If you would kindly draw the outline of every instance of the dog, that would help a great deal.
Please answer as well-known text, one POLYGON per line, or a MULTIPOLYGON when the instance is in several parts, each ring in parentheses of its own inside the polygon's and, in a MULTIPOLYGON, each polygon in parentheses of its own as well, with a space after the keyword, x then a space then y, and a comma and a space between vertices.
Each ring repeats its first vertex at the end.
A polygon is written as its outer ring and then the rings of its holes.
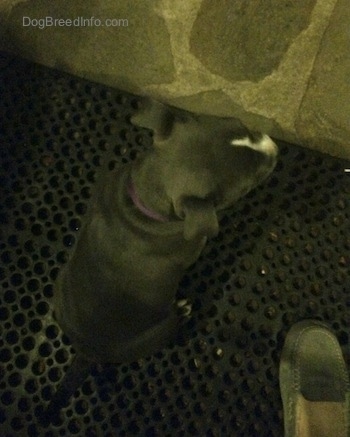
POLYGON ((175 302, 178 284, 187 268, 198 259, 208 239, 215 237, 219 230, 217 212, 232 206, 239 199, 264 180, 274 169, 277 157, 277 145, 266 135, 251 133, 237 119, 195 114, 168 106, 154 100, 144 99, 140 109, 131 119, 132 124, 154 130, 153 147, 134 161, 102 175, 98 181, 86 220, 71 258, 60 273, 54 291, 53 307, 56 320, 71 340, 81 363, 130 362, 151 355, 167 346, 175 336, 182 321, 188 317, 190 308, 186 301, 175 302))

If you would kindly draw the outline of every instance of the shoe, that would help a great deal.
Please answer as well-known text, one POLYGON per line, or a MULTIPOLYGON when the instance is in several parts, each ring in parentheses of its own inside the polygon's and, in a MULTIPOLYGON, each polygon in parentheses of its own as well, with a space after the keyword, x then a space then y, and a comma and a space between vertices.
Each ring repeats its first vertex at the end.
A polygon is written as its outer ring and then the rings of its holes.
POLYGON ((280 386, 284 411, 284 417, 285 437, 350 437, 350 432, 349 424, 350 396, 349 378, 341 349, 336 337, 330 331, 327 325, 317 321, 305 320, 294 325, 287 335, 283 349, 280 365, 280 386))

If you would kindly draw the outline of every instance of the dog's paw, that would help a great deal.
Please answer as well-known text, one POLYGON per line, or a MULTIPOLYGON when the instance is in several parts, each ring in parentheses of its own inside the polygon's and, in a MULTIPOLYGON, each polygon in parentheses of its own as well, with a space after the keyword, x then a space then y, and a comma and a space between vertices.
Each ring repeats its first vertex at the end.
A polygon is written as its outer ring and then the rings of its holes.
POLYGON ((187 299, 181 299, 176 301, 176 309, 178 316, 180 316, 182 318, 189 319, 191 316, 192 310, 192 306, 191 302, 187 299))

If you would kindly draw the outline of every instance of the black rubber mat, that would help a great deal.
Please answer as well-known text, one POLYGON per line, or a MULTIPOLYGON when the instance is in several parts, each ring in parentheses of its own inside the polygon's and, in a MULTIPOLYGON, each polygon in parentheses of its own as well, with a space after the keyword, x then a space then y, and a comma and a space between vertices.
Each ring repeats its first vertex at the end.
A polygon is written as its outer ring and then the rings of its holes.
POLYGON ((326 321, 339 339, 349 364, 350 248, 349 218, 350 174, 344 172, 349 163, 297 147, 280 143, 280 158, 276 169, 268 181, 222 215, 220 235, 209 243, 198 262, 188 272, 180 285, 179 296, 188 296, 193 301, 193 318, 182 341, 153 356, 128 365, 97 367, 54 423, 47 427, 40 426, 38 418, 61 380, 73 356, 70 343, 53 320, 51 307, 52 285, 62 264, 66 262, 78 236, 98 168, 105 157, 110 167, 127 162, 152 143, 152 132, 131 125, 128 119, 137 106, 137 97, 19 60, 8 61, 2 57, 0 107, 1 198, 0 221, 0 279, 1 283, 0 308, 1 332, 0 347, 0 436, 209 436, 283 436, 283 414, 279 388, 278 369, 281 350, 286 333, 295 322, 309 317, 326 321))

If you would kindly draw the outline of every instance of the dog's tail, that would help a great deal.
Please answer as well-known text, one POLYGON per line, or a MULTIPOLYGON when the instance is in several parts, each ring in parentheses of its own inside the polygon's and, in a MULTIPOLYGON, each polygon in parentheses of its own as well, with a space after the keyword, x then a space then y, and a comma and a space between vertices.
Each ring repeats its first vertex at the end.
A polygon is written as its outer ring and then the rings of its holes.
POLYGON ((49 404, 42 417, 43 424, 48 424, 58 417, 60 410, 67 405, 70 398, 83 383, 91 371, 94 363, 78 353, 73 359, 72 363, 59 386, 57 391, 54 395, 49 404))

